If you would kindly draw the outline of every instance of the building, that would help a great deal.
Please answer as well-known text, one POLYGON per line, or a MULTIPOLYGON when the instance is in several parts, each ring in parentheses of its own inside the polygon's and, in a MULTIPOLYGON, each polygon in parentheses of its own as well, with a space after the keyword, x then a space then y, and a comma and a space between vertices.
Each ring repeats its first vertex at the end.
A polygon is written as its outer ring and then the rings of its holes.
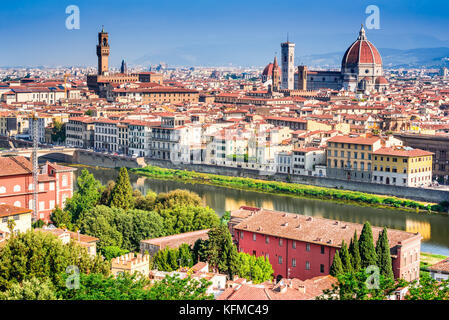
POLYGON ((216 299, 219 300, 313 300, 317 297, 322 295, 324 290, 328 290, 332 289, 332 285, 337 283, 337 279, 328 275, 326 276, 320 276, 302 281, 299 279, 284 279, 277 283, 267 282, 259 284, 253 284, 250 282, 237 283, 236 285, 230 286, 216 299))
POLYGON ((429 270, 431 278, 432 278, 438 281, 443 281, 449 279, 449 258, 447 258, 427 268, 429 270))
POLYGON ((93 118, 85 116, 87 117, 70 117, 66 126, 66 142, 67 146, 71 146, 84 149, 90 149, 94 147, 95 135, 95 123, 93 118))
MULTIPOLYGON (((342 241, 349 243, 355 232, 360 236, 363 225, 359 224, 314 217, 256 208, 241 207, 240 209, 231 212, 230 230, 239 251, 258 256, 264 256, 268 258, 273 267, 275 276, 277 281, 283 278, 297 278, 301 280, 305 280, 320 276, 324 276, 329 274, 335 252, 341 248, 342 241), (235 215, 239 222, 233 221, 235 215)), ((409 282, 419 278, 421 237, 420 233, 412 233, 391 229, 387 231, 392 259, 393 270, 395 278, 402 278, 409 282)), ((372 227, 374 243, 383 229, 378 227, 372 227)))
POLYGON ((429 186, 432 182, 432 163, 433 153, 419 149, 414 149, 410 147, 395 146, 381 148, 373 152, 373 157, 372 166, 373 170, 372 177, 372 182, 389 185, 412 187, 420 187, 429 186))
POLYGON ((175 249, 176 248, 183 244, 187 244, 193 246, 198 239, 207 240, 208 236, 209 229, 204 229, 206 230, 202 230, 184 233, 168 236, 163 237, 144 240, 140 241, 140 250, 141 254, 149 253, 153 257, 159 250, 163 250, 167 247, 175 249))
POLYGON ((97 243, 100 239, 88 235, 82 234, 78 231, 79 232, 73 232, 66 229, 54 228, 50 228, 45 226, 41 229, 35 229, 36 231, 47 232, 52 234, 62 241, 63 244, 67 244, 73 241, 81 246, 85 248, 90 256, 95 257, 97 253, 97 243))
POLYGON ((325 165, 326 161, 326 155, 325 150, 317 148, 311 147, 305 148, 299 148, 292 151, 293 155, 292 160, 293 174, 298 175, 321 176, 326 176, 325 170, 323 170, 322 165, 325 165))
POLYGON ((281 55, 282 75, 281 88, 291 90, 295 89, 295 79, 294 77, 295 73, 294 61, 295 53, 295 44, 288 41, 281 44, 281 55))
POLYGON ((135 255, 134 253, 129 253, 122 256, 118 257, 112 259, 111 264, 111 272, 115 277, 119 274, 127 273, 132 274, 141 273, 139 274, 148 278, 150 270, 149 265, 149 256, 140 254, 135 255))
POLYGON ((5 204, 0 204, 0 243, 4 239, 9 238, 10 234, 10 230, 8 227, 8 220, 14 220, 15 225, 13 231, 17 233, 18 232, 25 232, 31 229, 32 217, 32 210, 30 209, 13 206, 5 204))
POLYGON ((123 72, 115 74, 109 74, 109 57, 110 53, 109 36, 107 32, 105 32, 103 27, 101 32, 98 33, 98 42, 97 47, 98 66, 96 75, 87 75, 87 82, 88 88, 95 91, 100 97, 105 98, 111 101, 114 97, 112 92, 114 84, 121 84, 137 82, 153 82, 162 85, 163 81, 163 75, 152 72, 132 73, 128 73, 127 67, 122 62, 122 70, 123 72))
POLYGON ((327 177, 344 180, 348 180, 364 182, 371 182, 373 165, 372 161, 374 152, 383 147, 401 146, 403 142, 391 136, 383 138, 366 134, 359 135, 355 134, 340 136, 335 136, 327 140, 327 177))
MULTIPOLYGON (((27 159, 20 156, 15 156, 11 157, 0 157, 0 204, 5 204, 29 209, 33 209, 33 188, 32 163, 27 159)), ((73 173, 76 169, 47 162, 42 166, 38 175, 38 211, 36 217, 46 222, 50 221, 51 212, 58 206, 64 208, 66 199, 72 197, 73 193, 73 173)))
POLYGON ((384 76, 382 65, 382 59, 377 49, 371 42, 367 40, 365 30, 362 25, 357 39, 346 51, 343 57, 340 71, 309 71, 307 67, 303 66, 299 66, 295 81, 295 88, 302 90, 317 90, 323 88, 327 88, 337 90, 344 89, 349 91, 366 93, 373 92, 385 92, 388 86, 388 82, 384 76))
POLYGON ((115 153, 119 151, 118 142, 118 129, 119 121, 106 118, 101 118, 94 121, 95 128, 94 143, 94 149, 101 151, 105 151, 115 153))
POLYGON ((432 168, 434 178, 441 184, 449 184, 449 135, 436 135, 414 134, 395 134, 394 136, 404 142, 404 145, 414 148, 425 150, 434 154, 433 159, 432 168))

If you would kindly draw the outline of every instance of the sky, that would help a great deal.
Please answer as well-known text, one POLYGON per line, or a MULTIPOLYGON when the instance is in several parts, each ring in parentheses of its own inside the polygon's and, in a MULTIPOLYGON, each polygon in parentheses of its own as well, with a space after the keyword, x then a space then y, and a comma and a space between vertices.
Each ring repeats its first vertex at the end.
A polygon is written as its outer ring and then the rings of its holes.
POLYGON ((110 66, 118 67, 124 58, 129 66, 157 64, 163 61, 169 65, 198 66, 262 66, 273 60, 274 55, 280 53, 280 43, 286 40, 288 34, 290 41, 295 42, 297 62, 303 56, 344 51, 357 37, 360 26, 370 16, 364 12, 369 5, 376 5, 380 11, 380 29, 367 29, 367 37, 378 48, 408 49, 417 48, 449 47, 449 0, 316 0, 312 1, 298 0, 169 0, 94 0, 11 0, 3 3, 0 12, 0 32, 2 39, 0 49, 0 66, 97 66, 96 50, 97 34, 103 25, 109 36, 111 49, 110 66), (66 29, 66 8, 70 5, 77 5, 80 11, 80 28, 73 30, 66 29))

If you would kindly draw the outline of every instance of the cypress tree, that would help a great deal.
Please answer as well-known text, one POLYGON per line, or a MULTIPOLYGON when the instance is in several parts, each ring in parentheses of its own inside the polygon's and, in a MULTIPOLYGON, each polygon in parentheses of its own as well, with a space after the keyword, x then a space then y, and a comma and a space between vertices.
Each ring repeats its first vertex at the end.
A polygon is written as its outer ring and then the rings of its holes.
POLYGON ((354 231, 354 236, 352 240, 351 238, 351 242, 349 248, 349 253, 351 254, 353 270, 356 272, 360 271, 361 267, 361 260, 359 248, 359 243, 357 233, 357 231, 354 231))
POLYGON ((368 221, 364 224, 359 241, 359 248, 361 260, 361 265, 362 269, 364 269, 371 265, 377 265, 377 256, 374 244, 371 226, 368 221))
POLYGON ((392 266, 392 262, 391 258, 390 249, 387 232, 387 230, 384 226, 384 228, 380 234, 376 244, 377 264, 380 270, 380 274, 386 278, 393 279, 394 277, 392 266))
POLYGON ((348 250, 348 248, 346 244, 343 239, 341 251, 340 256, 341 254, 341 260, 342 266, 344 273, 352 272, 353 271, 352 262, 351 256, 348 250))
POLYGON ((341 259, 340 260, 340 256, 339 251, 336 251, 333 260, 333 262, 330 269, 330 275, 337 277, 338 275, 342 275, 344 272, 341 259))
POLYGON ((133 191, 129 178, 129 176, 126 168, 122 167, 119 172, 119 174, 114 187, 112 190, 110 197, 110 206, 119 208, 126 209, 132 208, 134 204, 133 191))

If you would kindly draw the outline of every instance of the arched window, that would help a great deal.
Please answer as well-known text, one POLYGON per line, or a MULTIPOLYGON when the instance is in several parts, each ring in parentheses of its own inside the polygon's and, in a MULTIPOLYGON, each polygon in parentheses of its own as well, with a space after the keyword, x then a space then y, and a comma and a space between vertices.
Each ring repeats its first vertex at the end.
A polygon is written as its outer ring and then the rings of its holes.
POLYGON ((21 202, 19 201, 15 201, 14 204, 14 206, 19 207, 21 207, 21 202))
POLYGON ((14 192, 20 192, 21 190, 21 189, 20 185, 15 185, 13 189, 14 192))
POLYGON ((0 188, 0 194, 5 193, 6 193, 6 187, 2 186, 0 188))

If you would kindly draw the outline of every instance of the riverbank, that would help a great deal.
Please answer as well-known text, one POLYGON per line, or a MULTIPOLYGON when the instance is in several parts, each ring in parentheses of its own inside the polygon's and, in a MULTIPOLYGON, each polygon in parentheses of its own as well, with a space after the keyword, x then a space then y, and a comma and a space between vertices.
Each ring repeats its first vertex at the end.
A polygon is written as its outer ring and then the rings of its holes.
POLYGON ((348 204, 402 210, 425 213, 442 213, 446 211, 442 204, 427 203, 394 197, 344 190, 275 181, 260 180, 256 179, 239 177, 232 177, 214 174, 200 173, 192 171, 162 168, 154 166, 149 166, 142 168, 136 168, 130 169, 133 173, 153 178, 160 179, 179 180, 185 182, 207 184, 224 187, 274 194, 308 198, 324 200, 348 204))

